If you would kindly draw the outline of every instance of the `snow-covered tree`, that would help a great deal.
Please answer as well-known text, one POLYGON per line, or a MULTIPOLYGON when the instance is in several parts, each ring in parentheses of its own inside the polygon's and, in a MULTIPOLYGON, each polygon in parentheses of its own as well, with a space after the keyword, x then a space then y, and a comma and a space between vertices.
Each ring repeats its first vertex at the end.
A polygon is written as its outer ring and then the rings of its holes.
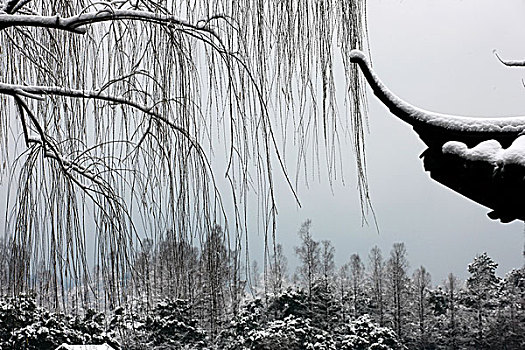
POLYGON ((386 279, 385 263, 380 248, 375 245, 370 251, 368 257, 368 279, 372 296, 373 306, 372 312, 375 317, 377 322, 381 325, 384 325, 385 295, 385 277, 386 279))
POLYGON ((364 288, 364 284, 365 268, 363 264, 359 255, 355 253, 350 256, 349 266, 350 272, 350 276, 351 296, 353 306, 352 306, 354 317, 356 317, 361 312, 362 308, 362 300, 364 288))
POLYGON ((427 330, 427 326, 428 300, 428 296, 429 290, 431 286, 431 278, 430 273, 426 270, 424 266, 421 266, 413 272, 413 278, 414 295, 419 333, 419 342, 424 349, 426 346, 427 338, 426 334, 427 330))
POLYGON ((303 286, 305 287, 310 298, 313 293, 313 287, 318 280, 321 267, 321 251, 319 242, 314 240, 311 234, 311 220, 307 219, 302 225, 298 233, 301 242, 299 246, 294 249, 299 259, 298 274, 300 280, 303 286))
POLYGON ((475 257, 472 263, 467 267, 470 274, 466 282, 467 290, 471 299, 473 309, 475 310, 475 322, 477 333, 475 337, 478 347, 486 347, 484 331, 486 327, 486 318, 489 317, 489 310, 493 308, 501 280, 496 275, 496 271, 498 264, 485 252, 475 257))
POLYGON ((0 297, 0 349, 26 349, 31 350, 54 349, 63 343, 86 344, 100 344, 107 343, 115 346, 119 344, 117 339, 106 333, 104 314, 98 313, 92 310, 87 310, 85 315, 72 315, 51 311, 45 308, 37 306, 35 296, 28 294, 21 294, 16 297, 0 297))
POLYGON ((407 296, 409 291, 408 286, 409 279, 407 275, 409 263, 408 262, 406 249, 404 243, 394 243, 390 253, 390 257, 387 262, 387 279, 388 293, 390 297, 390 310, 394 328, 398 337, 403 338, 405 315, 407 311, 405 307, 408 300, 407 296))
MULTIPOLYGON (((354 135, 363 135, 363 84, 349 58, 350 48, 364 48, 365 1, 305 2, 284 1, 264 3, 252 0, 174 1, 0 0, 0 154, 2 183, 8 187, 8 230, 24 264, 17 267, 17 275, 10 274, 8 285, 21 291, 33 288, 31 277, 42 263, 50 275, 50 288, 60 294, 61 286, 90 281, 87 242, 95 241, 100 276, 107 293, 120 294, 124 276, 134 271, 130 266, 139 240, 145 236, 156 239, 169 229, 190 245, 210 232, 217 222, 238 238, 246 232, 248 197, 258 194, 262 233, 274 232, 275 211, 274 175, 289 179, 282 154, 290 147, 288 133, 294 134, 298 177, 307 163, 326 169, 329 177, 340 178, 337 151, 341 135, 348 134, 337 113, 334 75, 337 49, 345 67, 348 114, 354 135), (326 148, 326 166, 317 162, 316 154, 326 148), (226 181, 216 178, 215 173, 225 174, 226 181), (36 252, 41 253, 39 261, 31 260, 36 252), (225 192, 232 201, 222 201, 225 192)), ((362 137, 354 137, 354 150, 363 153, 362 137)), ((359 186, 365 186, 364 165, 359 163, 359 186)))
POLYGON ((404 349, 404 347, 395 333, 392 329, 386 327, 382 327, 372 321, 368 315, 364 315, 351 322, 346 324, 339 336, 340 342, 336 348, 343 350, 347 350, 360 349, 358 350, 373 349, 377 350, 381 349, 386 350, 404 349))
POLYGON ((288 275, 287 277, 288 272, 287 259, 284 254, 283 249, 281 244, 277 244, 273 255, 269 261, 270 266, 268 275, 267 280, 270 286, 269 291, 276 295, 281 294, 286 286, 288 275))
POLYGON ((349 313, 348 308, 348 297, 350 289, 350 272, 349 264, 345 262, 339 269, 337 276, 337 291, 340 307, 340 311, 339 311, 341 319, 343 323, 347 320, 347 314, 349 313))
POLYGON ((491 323, 487 336, 490 345, 505 348, 514 349, 523 348, 525 345, 525 268, 514 269, 507 273, 501 282, 497 300, 499 308, 498 313, 491 323))
POLYGON ((334 276, 335 268, 335 260, 334 262, 335 249, 330 240, 323 240, 320 247, 321 251, 320 262, 321 260, 320 270, 320 274, 323 281, 326 287, 332 284, 334 276))
POLYGON ((459 327, 457 325, 458 319, 457 315, 458 311, 458 295, 461 288, 460 280, 452 273, 449 273, 445 282, 445 288, 447 299, 448 326, 447 336, 449 345, 452 349, 457 349, 457 332, 459 327))
POLYGON ((204 243, 201 258, 202 288, 201 305, 202 303, 201 317, 204 321, 208 330, 214 335, 218 332, 219 328, 224 320, 226 315, 226 310, 228 299, 229 261, 224 232, 220 226, 215 226, 211 233, 204 243))
POLYGON ((173 348, 193 347, 198 348, 204 345, 205 332, 198 326, 198 320, 194 318, 191 311, 192 305, 187 302, 187 300, 177 299, 174 300, 166 299, 156 304, 151 314, 146 320, 145 325, 148 335, 147 342, 149 349, 159 345, 170 346, 173 348))

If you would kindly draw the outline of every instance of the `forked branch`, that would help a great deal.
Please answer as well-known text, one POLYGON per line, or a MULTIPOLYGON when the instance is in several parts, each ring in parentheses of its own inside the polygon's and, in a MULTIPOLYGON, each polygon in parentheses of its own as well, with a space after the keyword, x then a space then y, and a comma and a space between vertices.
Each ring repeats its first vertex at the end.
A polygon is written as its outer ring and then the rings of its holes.
POLYGON ((94 90, 81 90, 65 88, 53 86, 25 86, 21 85, 0 83, 0 94, 4 94, 12 96, 23 96, 40 100, 47 95, 61 96, 75 98, 83 98, 99 100, 127 106, 134 108, 164 123, 187 138, 191 142, 193 146, 200 150, 200 146, 191 136, 186 129, 174 123, 164 116, 156 112, 154 108, 130 100, 125 98, 107 94, 94 90))

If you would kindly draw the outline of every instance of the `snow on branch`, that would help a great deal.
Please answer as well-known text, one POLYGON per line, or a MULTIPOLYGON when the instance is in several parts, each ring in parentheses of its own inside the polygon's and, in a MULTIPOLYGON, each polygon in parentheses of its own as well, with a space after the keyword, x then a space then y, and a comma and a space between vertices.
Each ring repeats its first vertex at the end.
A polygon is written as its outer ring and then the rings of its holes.
MULTIPOLYGON (((19 242, 47 242, 46 237, 58 233, 57 246, 41 247, 46 270, 53 271, 56 291, 63 275, 82 283, 81 272, 69 274, 74 259, 85 259, 85 232, 95 230, 98 260, 111 274, 101 276, 111 304, 117 305, 122 281, 132 269, 134 242, 140 236, 161 237, 171 230, 182 243, 205 237, 217 223, 233 234, 230 242, 242 242, 239 236, 248 232, 248 198, 258 199, 257 227, 275 235, 276 210, 274 179, 278 168, 296 195, 281 153, 292 147, 297 151, 296 183, 300 183, 302 170, 311 164, 321 167, 317 144, 320 131, 307 125, 321 125, 324 130, 327 171, 330 179, 343 179, 342 157, 338 157, 342 133, 352 126, 355 152, 364 156, 365 113, 364 79, 355 79, 358 67, 348 64, 350 47, 366 47, 365 0, 352 1, 352 8, 310 0, 303 2, 269 2, 261 7, 259 1, 236 2, 210 1, 134 1, 0 0, 0 44, 2 55, 0 74, 0 155, 3 165, 0 175, 12 174, 12 194, 8 201, 11 231, 19 242), (336 51, 340 49, 345 67, 351 125, 341 125, 336 100, 333 60, 336 51), (73 258, 60 271, 52 268, 57 252, 73 258), (288 132, 283 122, 293 118, 294 146, 287 146, 288 132), (225 182, 215 182, 217 170, 225 173, 225 182), (223 192, 231 193, 232 201, 223 201, 223 192), (285 132, 274 132, 279 123, 285 132), (219 143, 224 151, 212 149, 219 143), (9 148, 15 143, 14 154, 9 148)), ((358 163, 361 201, 369 203, 364 160, 358 163)), ((31 277, 39 262, 32 261, 23 274, 31 277)), ((23 285, 14 280, 18 291, 29 287, 29 281, 23 285)), ((242 251, 241 243, 235 243, 235 251, 242 251)), ((23 249, 34 249, 29 243, 23 249)))
POLYGON ((114 9, 110 7, 96 12, 84 13, 70 17, 52 16, 26 15, 13 15, 0 12, 0 30, 12 27, 34 27, 58 29, 80 34, 84 34, 86 31, 85 26, 97 23, 114 21, 119 20, 131 20, 155 23, 178 26, 200 31, 204 31, 216 36, 212 29, 206 26, 207 21, 203 21, 204 25, 200 25, 192 24, 175 16, 145 11, 131 10, 124 10, 114 9))
POLYGON ((22 96, 42 100, 44 95, 51 95, 75 98, 83 98, 100 100, 129 106, 145 113, 164 123, 180 133, 191 142, 194 147, 200 151, 201 147, 191 136, 186 129, 174 123, 164 116, 154 111, 154 107, 150 107, 121 97, 109 95, 95 90, 81 90, 66 88, 51 86, 25 86, 21 85, 0 83, 0 94, 4 94, 16 97, 22 96))

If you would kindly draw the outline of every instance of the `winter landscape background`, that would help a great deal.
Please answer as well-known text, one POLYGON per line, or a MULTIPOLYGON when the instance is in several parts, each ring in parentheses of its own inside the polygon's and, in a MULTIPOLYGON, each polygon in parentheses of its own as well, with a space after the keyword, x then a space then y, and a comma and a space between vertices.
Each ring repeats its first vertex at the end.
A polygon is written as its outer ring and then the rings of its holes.
MULTIPOLYGON (((155 18, 158 31, 125 25, 108 25, 111 34, 88 30, 87 41, 101 50, 77 53, 83 39, 51 30, 8 28, 9 14, 0 13, 1 83, 19 84, 16 90, 1 86, 3 108, 0 135, 8 135, 0 148, 4 161, 1 191, 7 199, 2 205, 4 234, 0 240, 0 349, 54 349, 61 344, 109 344, 117 349, 516 349, 525 348, 525 310, 524 229, 522 221, 504 225, 486 218, 487 210, 430 180, 418 158, 424 147, 410 128, 397 120, 369 93, 365 131, 369 193, 375 216, 360 204, 356 168, 351 122, 328 123, 329 131, 346 130, 335 136, 322 130, 325 101, 336 97, 339 115, 351 119, 346 102, 362 89, 349 83, 344 55, 353 43, 369 54, 377 73, 394 92, 414 104, 433 111, 466 115, 501 116, 525 114, 524 70, 503 67, 492 50, 509 59, 525 58, 524 1, 367 0, 367 34, 351 15, 341 27, 355 29, 359 34, 334 35, 334 85, 333 97, 321 85, 316 105, 309 93, 296 100, 301 81, 295 79, 291 94, 280 93, 288 80, 273 82, 280 73, 309 75, 289 68, 313 61, 310 74, 325 78, 327 57, 293 56, 284 40, 315 55, 327 51, 323 35, 336 33, 336 28, 317 22, 300 28, 316 33, 300 41, 253 16, 241 24, 206 9, 193 17, 195 24, 155 18), (243 68, 234 68, 220 45, 199 52, 193 39, 216 43, 215 33, 235 36, 237 23, 257 39, 244 58, 247 67, 260 74, 256 83, 283 98, 274 100, 275 134, 270 134, 259 98, 243 68), (97 89, 146 104, 135 115, 130 106, 119 109, 116 102, 76 102, 52 95, 57 91, 27 92, 24 87, 38 84, 97 89), (276 39, 283 50, 278 65, 262 59, 267 38, 276 39), (291 130, 299 123, 282 110, 298 112, 319 129, 291 130), (282 168, 266 143, 275 135, 285 164, 282 168), (205 153, 218 176, 211 178, 199 152, 205 153), (196 95, 204 100, 201 110, 192 103, 196 95), (124 141, 106 140, 120 130, 124 141), (132 173, 145 174, 144 181, 130 180, 132 173), (314 118, 304 110, 323 108, 314 118), (79 168, 70 165, 69 159, 79 160, 79 168), (129 74, 128 59, 137 64, 129 74), (139 148, 144 158, 131 156, 139 148), (266 25, 270 33, 257 32, 266 25)), ((104 2, 82 6, 66 1, 20 1, 21 13, 30 17, 36 8, 51 14, 99 11, 91 20, 111 19, 118 7, 146 9, 164 15, 167 11, 152 1, 104 2)), ((272 4, 245 0, 248 14, 263 12, 296 14, 277 5, 299 9, 295 0, 272 4)), ((324 9, 344 13, 365 1, 314 2, 305 5, 323 19, 324 9)), ((223 42, 231 51, 240 50, 236 38, 223 42)), ((19 2, 0 1, 3 10, 19 2)), ((53 17, 46 27, 61 24, 53 17)))
MULTIPOLYGON (((388 253, 375 246, 365 257, 353 253, 344 265, 335 265, 336 250, 331 241, 318 239, 311 233, 311 221, 306 220, 297 231, 300 243, 295 249, 295 258, 300 261, 296 269, 290 269, 280 244, 276 246, 275 254, 270 258, 276 263, 264 274, 258 264, 252 263, 251 278, 236 274, 232 258, 237 252, 228 251, 225 235, 219 226, 200 250, 196 247, 178 244, 168 236, 157 245, 148 245, 134 257, 133 265, 141 279, 118 306, 107 302, 103 290, 83 288, 69 290, 60 296, 67 307, 59 312, 37 305, 53 305, 52 294, 31 294, 14 297, 4 296, 0 302, 0 344, 2 348, 51 349, 62 343, 77 344, 107 344, 126 349, 413 349, 521 349, 525 343, 525 272, 524 268, 508 271, 502 279, 496 275, 497 262, 485 253, 475 256, 467 267, 468 277, 465 281, 450 273, 445 281, 435 281, 424 266, 412 266, 404 243, 395 243, 388 253), (93 293, 95 300, 87 309, 84 296, 93 293), (180 294, 184 299, 172 297, 180 294)), ((2 256, 8 256, 8 247, 2 245, 2 256)), ((35 284, 46 283, 44 274, 40 278, 35 284)))

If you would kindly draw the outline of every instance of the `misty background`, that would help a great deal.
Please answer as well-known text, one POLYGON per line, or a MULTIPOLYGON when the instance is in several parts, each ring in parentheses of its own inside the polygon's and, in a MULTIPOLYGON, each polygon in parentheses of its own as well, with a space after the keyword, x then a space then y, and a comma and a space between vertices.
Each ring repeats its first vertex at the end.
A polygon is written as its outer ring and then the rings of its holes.
MULTIPOLYGON (((369 250, 376 244, 387 257, 394 242, 406 243, 411 272, 423 264, 432 275, 432 284, 440 284, 450 271, 462 279, 468 277, 467 266, 478 253, 487 252, 499 265, 498 274, 503 275, 508 271, 523 264, 524 224, 520 222, 502 224, 487 218, 488 209, 467 199, 430 179, 419 157, 426 147, 408 125, 397 119, 368 91, 370 132, 367 138, 367 162, 370 191, 379 229, 378 234, 371 215, 367 217, 369 224, 362 226, 359 199, 356 186, 354 157, 350 143, 342 144, 344 163, 344 185, 340 178, 331 186, 321 172, 320 179, 314 174, 299 185, 301 208, 297 206, 284 182, 276 188, 278 209, 277 238, 289 260, 289 271, 294 273, 297 262, 293 248, 299 244, 297 232, 302 222, 311 218, 313 239, 332 241, 336 249, 336 264, 341 265, 348 261, 351 254, 358 253, 366 263, 369 250)), ((396 94, 413 105, 435 112, 471 116, 502 116, 525 115, 525 69, 504 67, 495 57, 493 49, 506 59, 525 59, 525 1, 468 1, 446 0, 437 2, 429 0, 369 0, 368 6, 369 45, 373 67, 385 84, 396 94)), ((262 262, 264 240, 262 234, 250 233, 250 257, 262 262)))

